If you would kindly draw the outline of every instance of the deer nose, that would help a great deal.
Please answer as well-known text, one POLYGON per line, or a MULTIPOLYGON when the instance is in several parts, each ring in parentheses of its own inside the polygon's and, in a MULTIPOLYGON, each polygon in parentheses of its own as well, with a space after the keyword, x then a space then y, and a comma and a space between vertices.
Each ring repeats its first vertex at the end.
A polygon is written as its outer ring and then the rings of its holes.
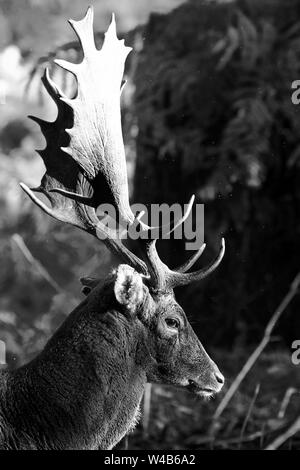
POLYGON ((213 378, 214 376, 215 390, 217 393, 220 392, 225 382, 225 379, 223 375, 215 364, 214 365, 214 369, 212 374, 213 378))
POLYGON ((223 375, 220 371, 219 371, 215 373, 215 377, 218 383, 223 386, 225 382, 225 379, 223 375))

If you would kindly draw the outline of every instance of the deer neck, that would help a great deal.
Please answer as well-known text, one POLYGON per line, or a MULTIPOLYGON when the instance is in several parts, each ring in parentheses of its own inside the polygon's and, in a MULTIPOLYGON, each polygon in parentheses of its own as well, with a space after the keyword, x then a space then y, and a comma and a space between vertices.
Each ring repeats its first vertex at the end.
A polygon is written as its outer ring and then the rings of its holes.
POLYGON ((100 320, 95 316, 94 305, 86 300, 72 312, 62 326, 50 340, 41 354, 29 364, 12 373, 8 382, 11 386, 9 392, 15 396, 15 415, 24 416, 24 422, 31 422, 31 429, 25 429, 24 434, 31 436, 34 430, 34 438, 37 428, 43 442, 43 448, 111 448, 133 427, 137 419, 139 405, 146 381, 146 367, 141 360, 137 363, 136 354, 139 347, 137 330, 133 331, 130 322, 118 311, 99 312, 100 320))

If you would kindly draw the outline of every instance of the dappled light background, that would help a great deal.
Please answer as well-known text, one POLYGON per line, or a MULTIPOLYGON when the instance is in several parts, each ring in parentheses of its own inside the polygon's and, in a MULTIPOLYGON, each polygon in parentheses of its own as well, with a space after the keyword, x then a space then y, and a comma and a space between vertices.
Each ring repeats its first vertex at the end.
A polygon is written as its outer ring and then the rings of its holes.
MULTIPOLYGON (((120 444, 120 448, 227 449, 262 449, 274 442, 294 425, 300 414, 300 366, 292 362, 292 343, 300 338, 299 297, 296 293, 282 312, 261 352, 241 383, 237 384, 236 377, 263 337, 266 325, 291 288, 293 280, 300 270, 300 106, 292 103, 292 81, 300 79, 300 5, 296 0, 245 0, 212 2, 203 0, 94 0, 96 44, 100 47, 112 12, 116 12, 118 32, 134 50, 128 58, 125 71, 127 82, 122 98, 122 119, 132 201, 144 203, 186 203, 193 192, 197 203, 205 203, 205 236, 207 248, 199 267, 216 253, 222 235, 227 241, 226 257, 217 273, 203 283, 179 290, 177 294, 201 340, 220 367, 227 380, 224 393, 209 402, 202 402, 187 393, 160 386, 149 387, 143 403, 142 418, 138 428, 120 444), (232 399, 224 406, 224 397, 232 383, 236 384, 232 399)), ((63 58, 76 62, 82 58, 68 19, 81 19, 91 0, 0 0, 0 340, 6 342, 6 361, 11 369, 33 358, 68 314, 82 299, 78 279, 84 275, 105 276, 114 263, 105 247, 87 235, 50 219, 25 196, 18 184, 21 180, 30 186, 38 186, 44 171, 43 163, 34 150, 45 145, 36 125, 25 117, 29 114, 55 120, 56 108, 42 89, 40 78, 45 67, 49 67, 53 79, 70 95, 77 89, 73 79, 53 65, 53 57, 63 58)), ((161 256, 172 266, 180 264, 186 255, 183 242, 159 244, 161 256)), ((288 449, 300 448, 300 434, 296 432, 288 439, 283 439, 282 446, 288 449)))

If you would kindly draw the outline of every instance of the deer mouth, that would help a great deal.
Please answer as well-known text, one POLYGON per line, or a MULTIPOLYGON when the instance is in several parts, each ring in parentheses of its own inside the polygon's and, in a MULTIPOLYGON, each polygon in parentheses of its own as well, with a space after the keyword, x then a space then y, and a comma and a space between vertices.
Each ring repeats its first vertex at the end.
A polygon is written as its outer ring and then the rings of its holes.
POLYGON ((202 386, 195 381, 190 379, 188 382, 188 384, 186 387, 190 392, 195 393, 204 397, 211 397, 215 392, 215 390, 213 388, 205 387, 202 386))

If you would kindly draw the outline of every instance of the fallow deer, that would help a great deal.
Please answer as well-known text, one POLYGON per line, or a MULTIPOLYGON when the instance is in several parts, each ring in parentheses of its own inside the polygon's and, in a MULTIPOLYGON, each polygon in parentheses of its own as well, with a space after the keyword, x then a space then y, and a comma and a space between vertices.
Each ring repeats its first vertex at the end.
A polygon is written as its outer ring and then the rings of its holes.
POLYGON ((14 371, 2 370, 0 377, 0 449, 111 449, 131 430, 139 418, 139 407, 146 382, 174 385, 203 396, 209 396, 220 391, 224 382, 224 378, 201 344, 174 296, 174 288, 205 278, 218 266, 224 254, 224 240, 215 260, 207 267, 192 273, 188 272, 203 251, 204 245, 180 268, 172 270, 161 261, 158 255, 152 228, 141 222, 140 217, 133 214, 129 204, 126 164, 120 117, 120 90, 126 56, 130 50, 117 36, 114 17, 106 34, 102 50, 96 50, 93 33, 93 12, 91 7, 82 21, 69 21, 80 41, 84 57, 80 65, 56 60, 57 64, 74 74, 78 88, 76 98, 70 99, 53 83, 46 70, 42 81, 58 108, 56 121, 49 123, 36 118, 46 139, 46 148, 39 152, 47 168, 39 188, 32 190, 22 183, 22 188, 41 209, 52 217, 80 228, 100 239, 123 261, 105 280, 83 279, 85 299, 70 315, 34 360, 14 371), (138 225, 141 233, 140 242, 143 260, 124 245, 119 230, 109 227, 99 219, 95 211, 103 202, 112 204, 116 209, 119 221, 128 226, 138 225), (36 191, 48 197, 50 207, 37 197, 36 191))

